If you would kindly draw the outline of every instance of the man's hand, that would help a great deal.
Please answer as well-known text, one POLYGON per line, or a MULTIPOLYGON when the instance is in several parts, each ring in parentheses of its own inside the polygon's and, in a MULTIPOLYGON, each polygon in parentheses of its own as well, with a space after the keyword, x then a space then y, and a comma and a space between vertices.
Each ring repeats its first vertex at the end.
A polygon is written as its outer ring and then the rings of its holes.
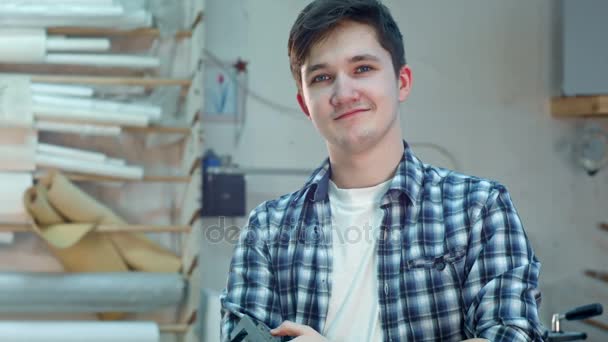
POLYGON ((311 327, 286 320, 277 327, 270 331, 273 336, 286 336, 297 337, 290 341, 301 342, 328 342, 328 340, 326 339, 311 327))

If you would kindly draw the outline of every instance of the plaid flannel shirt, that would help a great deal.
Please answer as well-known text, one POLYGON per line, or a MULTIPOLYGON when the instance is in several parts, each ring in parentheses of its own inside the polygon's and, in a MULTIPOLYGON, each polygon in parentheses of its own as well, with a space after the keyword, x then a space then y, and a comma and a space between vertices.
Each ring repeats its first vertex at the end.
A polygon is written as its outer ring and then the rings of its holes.
MULTIPOLYGON (((527 238, 515 208, 505 187, 497 182, 464 175, 422 163, 405 143, 405 152, 381 204, 384 214, 377 249, 378 296, 381 326, 385 341, 456 341, 474 337, 486 338, 492 341, 541 341, 543 328, 539 320, 536 298, 540 265, 527 238)), ((221 295, 222 311, 222 341, 227 341, 241 314, 247 314, 273 328, 288 320, 307 325, 321 332, 325 326, 332 281, 332 243, 330 207, 328 196, 329 164, 328 160, 312 174, 301 190, 260 205, 251 212, 248 224, 243 230, 233 255, 226 288, 221 295)))

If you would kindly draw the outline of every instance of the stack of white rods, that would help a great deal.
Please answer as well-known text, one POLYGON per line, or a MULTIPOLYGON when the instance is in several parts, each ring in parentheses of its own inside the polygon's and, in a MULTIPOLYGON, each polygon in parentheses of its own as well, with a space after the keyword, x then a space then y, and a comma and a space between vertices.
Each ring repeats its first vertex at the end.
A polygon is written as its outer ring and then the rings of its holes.
POLYGON ((38 84, 34 83, 31 88, 32 94, 32 108, 34 115, 38 121, 37 128, 41 130, 60 131, 63 126, 67 134, 77 132, 81 134, 92 133, 96 127, 100 128, 95 132, 99 135, 109 135, 120 134, 120 126, 136 126, 141 127, 146 126, 152 121, 159 120, 163 114, 161 106, 142 103, 127 103, 116 101, 93 99, 94 90, 89 87, 66 85, 38 84))
POLYGON ((42 143, 39 143, 36 150, 35 160, 38 167, 60 169, 64 171, 128 179, 142 179, 144 174, 143 167, 126 165, 126 161, 107 157, 102 153, 42 143))
POLYGON ((144 7, 138 8, 129 8, 128 12, 119 2, 108 0, 98 0, 94 1, 86 0, 2 0, 0 7, 0 26, 25 27, 73 26, 119 28, 126 28, 149 27, 152 23, 152 16, 144 7))
MULTIPOLYGON (((7 63, 33 63, 62 64, 105 67, 116 67, 140 69, 145 68, 156 68, 160 66, 159 57, 135 55, 115 54, 98 54, 94 52, 101 52, 110 50, 110 40, 106 38, 72 38, 60 36, 47 36, 45 29, 27 28, 0 28, 0 62, 7 63)), ((0 15, 1 11, 3 5, 0 5, 0 15)))

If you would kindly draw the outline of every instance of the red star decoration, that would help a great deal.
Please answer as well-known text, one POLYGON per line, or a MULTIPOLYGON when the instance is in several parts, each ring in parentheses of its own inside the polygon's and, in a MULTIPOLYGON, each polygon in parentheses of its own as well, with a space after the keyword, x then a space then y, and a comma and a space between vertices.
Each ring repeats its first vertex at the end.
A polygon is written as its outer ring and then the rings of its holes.
POLYGON ((247 70, 247 66, 248 62, 245 61, 239 58, 238 58, 237 62, 233 65, 239 73, 248 71, 247 70))

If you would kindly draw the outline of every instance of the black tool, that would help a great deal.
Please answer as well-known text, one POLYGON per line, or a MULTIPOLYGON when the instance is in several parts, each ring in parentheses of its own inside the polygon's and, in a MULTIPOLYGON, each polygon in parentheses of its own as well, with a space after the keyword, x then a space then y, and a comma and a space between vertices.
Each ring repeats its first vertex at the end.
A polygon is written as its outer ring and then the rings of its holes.
POLYGON ((230 342, 280 342, 281 338, 270 335, 270 329, 266 325, 261 322, 255 321, 248 315, 243 315, 240 319, 237 325, 232 332, 230 338, 230 342))

